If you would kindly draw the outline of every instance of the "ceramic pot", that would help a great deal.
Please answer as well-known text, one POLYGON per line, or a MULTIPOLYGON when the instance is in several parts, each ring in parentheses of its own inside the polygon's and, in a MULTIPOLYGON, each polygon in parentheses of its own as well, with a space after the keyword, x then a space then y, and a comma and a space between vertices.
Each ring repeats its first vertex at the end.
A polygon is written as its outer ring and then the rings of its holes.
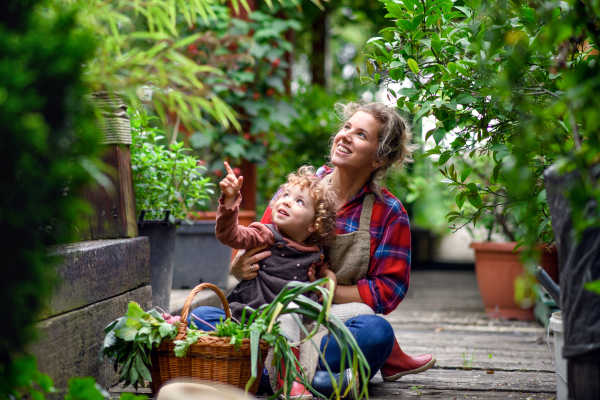
MULTIPOLYGON (((471 243, 470 247, 475 250, 475 266, 478 285, 481 297, 487 314, 494 318, 499 318, 523 320, 534 320, 533 306, 525 309, 519 307, 514 300, 514 279, 523 272, 523 267, 519 259, 519 251, 513 253, 515 242, 502 243, 490 242, 471 243)), ((553 279, 558 283, 558 258, 556 250, 551 253, 543 252, 540 264, 553 279)))

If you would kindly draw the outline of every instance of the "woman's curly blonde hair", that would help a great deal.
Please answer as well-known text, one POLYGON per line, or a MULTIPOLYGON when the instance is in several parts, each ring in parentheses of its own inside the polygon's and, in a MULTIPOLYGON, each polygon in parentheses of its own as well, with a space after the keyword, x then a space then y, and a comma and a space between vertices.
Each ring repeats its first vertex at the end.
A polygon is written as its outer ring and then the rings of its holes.
POLYGON ((307 239, 319 245, 326 245, 331 243, 335 239, 336 217, 337 210, 334 200, 333 191, 322 184, 320 180, 315 174, 315 169, 311 166, 302 166, 297 172, 288 174, 286 183, 280 186, 278 194, 271 203, 272 206, 283 194, 286 189, 291 185, 298 185, 301 189, 308 188, 309 194, 314 201, 314 207, 315 217, 314 224, 315 232, 307 239))

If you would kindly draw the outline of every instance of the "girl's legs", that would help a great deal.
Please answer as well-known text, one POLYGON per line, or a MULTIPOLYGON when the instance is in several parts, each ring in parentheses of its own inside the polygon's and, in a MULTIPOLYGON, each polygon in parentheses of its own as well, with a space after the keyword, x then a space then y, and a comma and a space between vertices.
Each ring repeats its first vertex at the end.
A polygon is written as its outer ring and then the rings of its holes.
POLYGON ((220 323, 221 316, 224 321, 225 319, 225 311, 214 307, 202 306, 194 309, 188 318, 188 327, 192 321, 200 330, 207 331, 212 331, 216 325, 220 323), (204 321, 213 326, 209 326, 195 318, 192 317, 192 314, 204 321))
MULTIPOLYGON (((389 322, 380 316, 374 315, 360 315, 346 321, 345 324, 350 330, 363 353, 371 369, 371 378, 378 372, 391 354, 395 338, 394 332, 389 322)), ((341 351, 335 339, 331 336, 327 336, 322 339, 321 345, 321 349, 324 353, 325 359, 333 372, 340 372, 341 351)), ((326 370, 322 360, 319 360, 319 364, 318 369, 326 370)), ((344 369, 349 367, 348 360, 345 360, 344 369)))

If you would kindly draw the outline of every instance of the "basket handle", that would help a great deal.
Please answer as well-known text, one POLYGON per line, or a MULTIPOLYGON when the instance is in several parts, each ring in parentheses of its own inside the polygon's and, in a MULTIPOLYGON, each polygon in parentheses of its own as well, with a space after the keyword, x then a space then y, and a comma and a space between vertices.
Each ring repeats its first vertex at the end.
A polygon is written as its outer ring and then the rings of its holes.
POLYGON ((208 283, 202 283, 194 288, 188 296, 183 306, 181 318, 178 329, 178 333, 175 340, 184 340, 187 336, 186 330, 188 323, 187 325, 187 320, 190 312, 190 308, 194 298, 196 294, 205 289, 210 289, 216 293, 220 300, 222 304, 227 318, 231 318, 231 314, 228 302, 221 290, 216 286, 212 284, 208 283))

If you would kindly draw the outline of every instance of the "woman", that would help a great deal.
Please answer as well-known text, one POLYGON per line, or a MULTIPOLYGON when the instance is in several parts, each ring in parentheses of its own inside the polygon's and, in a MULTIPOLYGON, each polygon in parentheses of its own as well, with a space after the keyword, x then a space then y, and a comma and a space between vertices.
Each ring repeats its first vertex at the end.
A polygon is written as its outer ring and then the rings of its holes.
MULTIPOLYGON (((400 202, 385 189, 381 188, 379 181, 390 167, 410 161, 412 151, 410 130, 405 122, 394 110, 379 103, 352 103, 338 106, 346 121, 333 139, 330 155, 333 168, 321 167, 316 175, 335 191, 336 204, 339 208, 335 244, 327 250, 331 268, 336 274, 338 281, 333 300, 336 304, 353 303, 365 303, 376 313, 388 314, 396 308, 404 297, 408 288, 410 272, 410 234, 407 214, 400 202)), ((429 354, 416 357, 411 357, 403 353, 396 340, 390 324, 384 319, 376 315, 358 315, 346 322, 370 364, 372 377, 379 369, 385 381, 396 380, 405 375, 424 371, 435 365, 435 358, 429 354)), ((231 272, 238 279, 248 280, 256 278, 261 260, 269 256, 271 252, 255 249, 238 256, 231 265, 231 272)), ((340 371, 340 350, 325 337, 321 342, 321 350, 327 345, 326 360, 333 371, 340 371)), ((327 394, 329 376, 325 370, 314 374, 313 384, 322 394, 327 394)), ((269 207, 260 222, 265 223, 272 222, 269 207)))

